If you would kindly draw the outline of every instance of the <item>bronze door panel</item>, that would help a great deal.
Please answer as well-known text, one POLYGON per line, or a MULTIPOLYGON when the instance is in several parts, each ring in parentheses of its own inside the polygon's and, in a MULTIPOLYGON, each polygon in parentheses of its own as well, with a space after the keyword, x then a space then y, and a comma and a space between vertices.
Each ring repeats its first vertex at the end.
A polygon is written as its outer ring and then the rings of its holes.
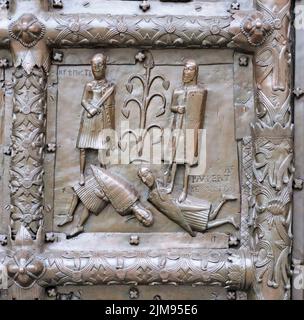
MULTIPOLYGON (((294 135, 294 125, 300 127, 301 79, 295 71, 296 89, 292 88, 293 45, 291 33, 293 2, 289 0, 189 1, 91 1, 84 5, 82 1, 17 1, 6 1, 0 8, 0 225, 0 299, 165 299, 281 299, 300 298, 302 294, 296 283, 302 267, 300 204, 302 200, 301 157, 300 151, 294 160, 294 150, 301 150, 300 130, 294 135), (292 112, 293 92, 297 98, 294 122, 292 112), (293 259, 291 264, 292 242, 292 224, 295 231, 293 259), (296 273, 291 277, 294 265, 296 273)), ((301 66, 298 41, 295 45, 297 65, 301 66)), ((297 42, 301 32, 296 29, 297 42)))

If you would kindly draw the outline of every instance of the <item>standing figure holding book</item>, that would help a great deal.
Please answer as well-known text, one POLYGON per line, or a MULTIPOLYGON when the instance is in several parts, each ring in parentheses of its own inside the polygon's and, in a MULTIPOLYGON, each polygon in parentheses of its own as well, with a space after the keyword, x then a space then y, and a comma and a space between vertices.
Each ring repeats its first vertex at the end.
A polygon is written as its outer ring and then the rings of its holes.
POLYGON ((98 150, 98 157, 102 166, 105 162, 105 158, 110 146, 109 128, 114 130, 115 125, 114 122, 115 118, 114 113, 115 99, 114 101, 115 90, 115 86, 106 80, 106 62, 107 58, 102 54, 96 54, 92 59, 91 63, 94 79, 86 84, 84 90, 81 104, 83 108, 83 110, 77 142, 77 146, 80 150, 80 179, 79 184, 84 186, 85 180, 84 176, 86 156, 86 150, 89 149, 98 150))

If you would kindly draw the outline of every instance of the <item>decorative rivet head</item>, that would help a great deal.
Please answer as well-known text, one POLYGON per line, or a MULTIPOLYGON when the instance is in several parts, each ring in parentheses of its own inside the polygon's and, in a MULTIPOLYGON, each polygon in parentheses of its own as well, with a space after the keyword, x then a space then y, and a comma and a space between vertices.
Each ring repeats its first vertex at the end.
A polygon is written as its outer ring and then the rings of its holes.
POLYGON ((64 8, 63 7, 63 1, 61 0, 53 0, 52 3, 53 8, 60 9, 64 8))
POLYGON ((131 235, 129 241, 130 244, 133 245, 138 245, 140 243, 140 239, 138 235, 131 235))
POLYGON ((50 233, 46 233, 45 236, 45 241, 48 242, 54 242, 56 239, 55 234, 52 232, 48 232, 50 233))
POLYGON ((59 51, 54 51, 53 53, 52 60, 55 62, 62 62, 63 60, 64 55, 63 52, 59 51))
POLYGON ((231 3, 231 10, 240 10, 240 3, 236 2, 232 2, 234 3, 231 3))
POLYGON ((236 293, 237 292, 233 291, 228 290, 227 293, 227 300, 236 300, 236 293))
POLYGON ((150 4, 148 0, 143 0, 141 4, 139 6, 141 10, 145 12, 149 10, 150 8, 150 4))
POLYGON ((47 152, 52 153, 54 153, 56 150, 56 144, 54 143, 48 143, 47 146, 47 152))
POLYGON ((131 299, 138 299, 139 297, 139 290, 137 288, 134 287, 130 288, 129 293, 130 300, 131 299))
POLYGON ((234 235, 230 235, 228 243, 229 245, 229 247, 234 247, 239 245, 239 241, 238 237, 234 235))
POLYGON ((46 289, 46 293, 48 297, 52 298, 56 297, 57 293, 57 291, 56 287, 47 287, 46 289))
POLYGON ((303 180, 298 178, 294 178, 293 183, 293 188, 296 190, 302 190, 303 188, 303 180))
POLYGON ((247 56, 240 56, 239 59, 239 65, 243 67, 244 67, 248 66, 249 60, 247 56))
POLYGON ((5 10, 9 9, 10 4, 10 0, 0 0, 0 10, 5 10))
POLYGON ((139 51, 135 56, 135 60, 139 62, 143 62, 145 60, 146 56, 144 53, 145 52, 139 51))
POLYGON ((0 68, 4 68, 3 69, 8 67, 9 66, 9 62, 7 58, 0 58, 0 68))
POLYGON ((293 92, 296 97, 296 98, 300 98, 304 93, 304 90, 302 88, 298 87, 293 91, 293 92))

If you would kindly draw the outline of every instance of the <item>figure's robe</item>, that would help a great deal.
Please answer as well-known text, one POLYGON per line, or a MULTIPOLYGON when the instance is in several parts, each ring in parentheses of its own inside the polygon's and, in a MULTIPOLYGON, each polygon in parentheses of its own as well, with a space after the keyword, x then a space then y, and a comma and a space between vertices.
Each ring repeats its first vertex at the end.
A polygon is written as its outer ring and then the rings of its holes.
POLYGON ((207 228, 209 217, 212 207, 211 203, 206 200, 196 198, 189 196, 184 202, 180 203, 177 199, 172 196, 172 194, 168 194, 165 189, 161 187, 158 182, 156 187, 150 192, 148 199, 158 210, 170 219, 187 231, 190 235, 195 236, 194 230, 202 232, 206 230, 207 228))

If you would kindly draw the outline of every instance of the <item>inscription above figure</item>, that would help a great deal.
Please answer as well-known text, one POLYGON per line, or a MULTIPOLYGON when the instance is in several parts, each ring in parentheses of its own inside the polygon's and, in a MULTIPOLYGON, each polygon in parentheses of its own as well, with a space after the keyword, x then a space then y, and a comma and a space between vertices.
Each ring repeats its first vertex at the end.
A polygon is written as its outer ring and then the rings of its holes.
POLYGON ((80 179, 79 184, 83 186, 85 182, 84 173, 85 169, 86 151, 88 149, 98 150, 98 155, 101 165, 105 164, 105 159, 107 152, 110 148, 109 139, 106 134, 107 129, 114 129, 115 125, 115 116, 114 112, 115 100, 115 85, 107 81, 105 77, 106 73, 106 63, 107 57, 102 54, 96 54, 92 59, 91 63, 94 79, 86 84, 84 90, 81 104, 83 108, 79 132, 77 140, 77 146, 80 150, 80 179))
POLYGON ((193 60, 187 60, 183 70, 183 86, 173 91, 171 110, 174 113, 171 125, 172 132, 175 132, 172 139, 171 153, 172 157, 170 163, 165 170, 164 181, 168 193, 171 193, 173 189, 178 163, 184 164, 185 168, 184 173, 184 177, 183 190, 179 198, 180 203, 187 198, 190 172, 191 167, 197 166, 199 162, 200 148, 199 149, 200 139, 200 129, 202 129, 204 118, 207 94, 207 90, 198 84, 199 65, 193 60), (188 142, 191 142, 190 149, 188 142))

